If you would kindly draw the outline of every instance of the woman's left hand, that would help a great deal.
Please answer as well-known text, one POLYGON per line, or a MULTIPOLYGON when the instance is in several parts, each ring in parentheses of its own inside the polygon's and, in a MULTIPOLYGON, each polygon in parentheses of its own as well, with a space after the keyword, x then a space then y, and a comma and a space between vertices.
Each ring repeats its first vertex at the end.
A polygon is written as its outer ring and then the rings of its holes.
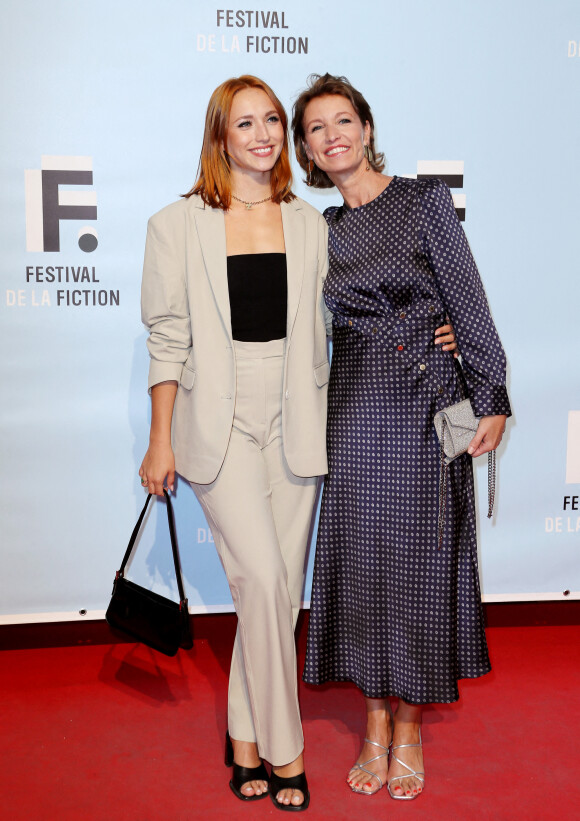
POLYGON ((496 449, 500 443, 505 430, 507 415, 495 415, 493 416, 485 416, 480 419, 477 431, 468 448, 468 452, 474 458, 485 453, 496 449))
POLYGON ((447 351, 454 351, 453 355, 456 359, 459 355, 459 351, 457 349, 457 344, 453 327, 450 323, 436 329, 435 334, 435 345, 442 345, 442 350, 447 351))

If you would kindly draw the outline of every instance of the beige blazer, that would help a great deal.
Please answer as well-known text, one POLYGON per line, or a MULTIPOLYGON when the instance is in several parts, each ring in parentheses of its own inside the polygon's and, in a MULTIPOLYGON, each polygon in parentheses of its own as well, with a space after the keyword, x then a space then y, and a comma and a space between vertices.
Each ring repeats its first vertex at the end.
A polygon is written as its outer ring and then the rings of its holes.
MULTIPOLYGON (((177 380, 178 386, 172 421, 172 439, 177 471, 190 481, 206 485, 216 478, 224 459, 232 427, 236 395, 236 364, 233 348, 228 287, 224 212, 204 206, 199 195, 169 205, 149 219, 142 282, 142 319, 149 331, 148 347, 150 355, 149 387, 167 380, 177 380)), ((306 202, 298 199, 281 206, 287 261, 288 295, 286 356, 284 366, 283 407, 283 448, 291 471, 300 477, 326 474, 326 404, 329 364, 322 287, 327 268, 327 228, 324 218, 306 202)))

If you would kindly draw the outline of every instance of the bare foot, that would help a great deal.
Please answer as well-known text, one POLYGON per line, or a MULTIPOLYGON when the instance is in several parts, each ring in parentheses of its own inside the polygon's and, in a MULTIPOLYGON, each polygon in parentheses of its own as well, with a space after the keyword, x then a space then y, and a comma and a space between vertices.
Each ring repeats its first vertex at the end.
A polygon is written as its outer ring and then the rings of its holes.
POLYGON ((391 742, 393 722, 389 699, 373 699, 365 698, 367 713, 366 738, 356 763, 348 773, 347 782, 353 790, 357 790, 372 794, 379 791, 387 781, 388 765, 388 748, 391 742), (366 769, 362 769, 358 765, 363 765, 366 769))
MULTIPOLYGON (((304 763, 303 754, 300 754, 297 759, 287 765, 280 767, 274 767, 273 772, 281 778, 289 778, 298 775, 304 772, 304 763)), ((301 790, 287 788, 279 791, 276 796, 276 800, 281 804, 299 806, 304 802, 305 796, 301 790)))
MULTIPOLYGON (((253 768, 260 766, 261 760, 258 754, 256 742, 236 741, 238 740, 231 739, 234 749, 234 759, 235 763, 242 767, 253 768)), ((244 796, 262 795, 266 793, 268 788, 267 782, 263 780, 248 781, 243 784, 240 790, 244 796)))
POLYGON ((424 787, 424 766, 422 749, 420 745, 421 739, 419 723, 407 723, 399 722, 395 717, 395 722, 391 760, 388 772, 389 789, 392 795, 411 798, 416 797, 421 793, 424 787), (410 744, 416 746, 396 748, 400 745, 407 745, 410 744), (411 775, 414 771, 418 775, 411 775))

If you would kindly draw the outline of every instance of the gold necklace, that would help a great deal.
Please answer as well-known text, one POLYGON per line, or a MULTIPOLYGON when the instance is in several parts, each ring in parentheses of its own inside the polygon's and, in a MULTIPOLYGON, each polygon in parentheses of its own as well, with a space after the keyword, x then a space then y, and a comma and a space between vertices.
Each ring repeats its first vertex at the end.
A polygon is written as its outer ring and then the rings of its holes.
POLYGON ((272 199, 272 194, 267 198, 258 201, 250 202, 244 200, 239 198, 232 194, 233 199, 244 204, 246 208, 246 210, 250 210, 252 206, 264 203, 272 199))

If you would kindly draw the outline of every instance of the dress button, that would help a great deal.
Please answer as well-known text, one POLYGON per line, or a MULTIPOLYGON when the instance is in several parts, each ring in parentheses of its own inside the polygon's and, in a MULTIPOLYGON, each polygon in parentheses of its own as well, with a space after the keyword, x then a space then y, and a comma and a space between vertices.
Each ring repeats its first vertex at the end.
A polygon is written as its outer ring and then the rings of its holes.
POLYGON ((348 325, 351 326, 353 325, 353 321, 352 320, 348 320, 348 325))
POLYGON ((402 351, 404 350, 404 346, 402 345, 398 345, 397 348, 398 351, 402 351))
POLYGON ((420 363, 419 368, 421 371, 425 371, 426 370, 426 366, 425 364, 421 364, 420 363))
POLYGON ((400 319, 404 319, 406 318, 406 314, 404 311, 400 313, 399 316, 400 319))
POLYGON ((285 394, 285 398, 288 399, 289 399, 289 390, 286 390, 285 394))
POLYGON ((428 309, 430 313, 435 311, 435 307, 432 305, 430 305, 428 309))
POLYGON ((372 329, 372 333, 375 334, 378 332, 378 328, 377 327, 373 327, 372 329))
POLYGON ((444 388, 441 386, 439 386, 438 389, 438 394, 441 395, 444 393, 444 388))

